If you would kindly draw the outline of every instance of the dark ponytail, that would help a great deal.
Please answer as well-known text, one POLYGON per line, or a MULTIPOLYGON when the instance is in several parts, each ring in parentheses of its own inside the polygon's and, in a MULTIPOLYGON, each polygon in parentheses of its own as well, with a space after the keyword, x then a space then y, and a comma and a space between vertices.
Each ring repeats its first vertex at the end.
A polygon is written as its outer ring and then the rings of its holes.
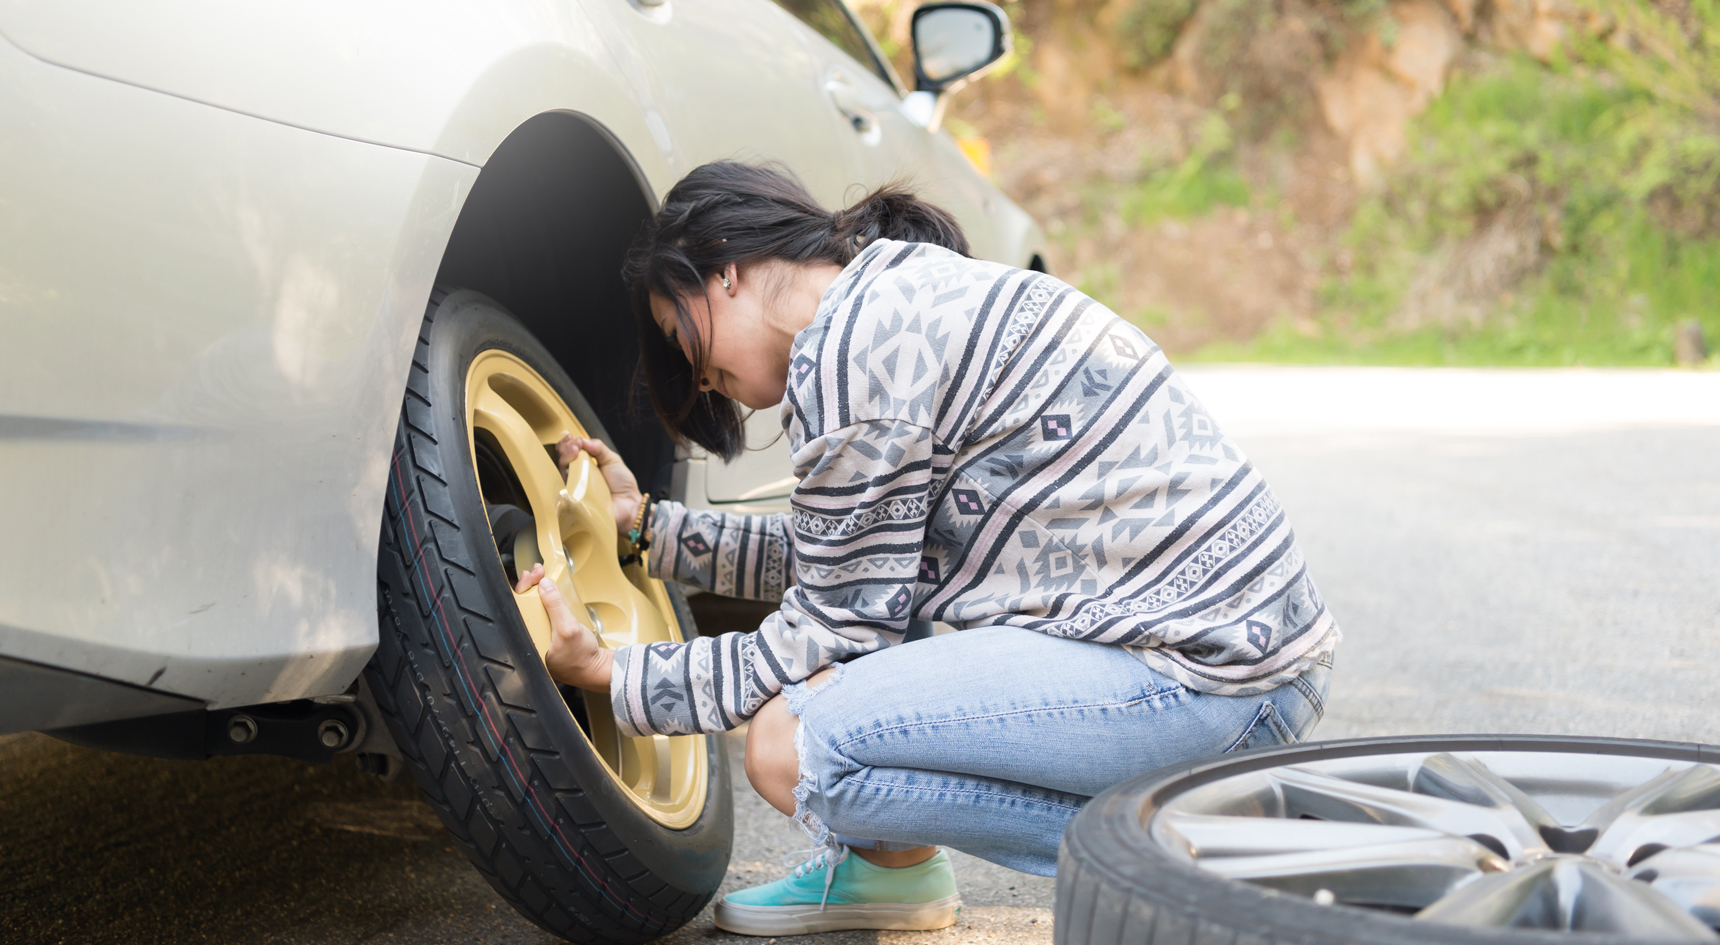
POLYGON ((735 162, 713 162, 694 169, 671 189, 662 207, 631 247, 623 272, 639 328, 640 356, 638 372, 657 416, 678 442, 692 442, 727 460, 744 449, 744 419, 737 403, 713 391, 699 391, 708 344, 691 319, 685 299, 704 292, 708 279, 720 274, 730 263, 749 264, 772 260, 794 263, 826 262, 844 267, 873 240, 884 239, 931 243, 968 255, 968 243, 952 215, 921 200, 900 184, 885 185, 846 210, 833 213, 822 207, 786 169, 735 162), (669 342, 651 314, 650 297, 656 295, 673 301, 679 330, 691 343, 697 363, 690 365, 679 347, 669 342))

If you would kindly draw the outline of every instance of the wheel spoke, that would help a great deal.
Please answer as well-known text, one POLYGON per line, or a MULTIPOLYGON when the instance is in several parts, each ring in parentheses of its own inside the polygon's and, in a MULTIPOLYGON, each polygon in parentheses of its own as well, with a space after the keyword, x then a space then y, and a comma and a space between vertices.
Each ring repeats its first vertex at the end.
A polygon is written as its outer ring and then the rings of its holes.
POLYGON ((1203 868, 1220 875, 1309 896, 1323 889, 1331 891, 1337 902, 1419 908, 1435 901, 1484 872, 1504 869, 1506 865, 1491 850, 1467 838, 1446 836, 1432 831, 1417 831, 1423 836, 1403 841, 1271 855, 1210 858, 1200 861, 1203 868))
POLYGON ((1623 934, 1639 939, 1660 939, 1670 941, 1714 942, 1720 939, 1708 925, 1696 918, 1680 904, 1649 885, 1625 879, 1599 866, 1578 863, 1577 870, 1581 877, 1581 886, 1572 915, 1572 928, 1578 931, 1623 934))
POLYGON ((605 643, 610 646, 667 641, 673 638, 659 608, 631 581, 617 560, 617 540, 608 489, 590 458, 583 454, 569 473, 567 487, 563 492, 562 521, 570 557, 575 566, 573 579, 605 643))
POLYGON ((1559 826, 1557 821, 1536 801, 1520 789, 1502 778, 1478 760, 1461 758, 1447 753, 1439 753, 1424 759, 1418 769, 1413 786, 1416 792, 1498 809, 1515 809, 1527 826, 1534 828, 1538 840, 1542 828, 1559 826))
POLYGON ((1554 876, 1554 863, 1549 861, 1510 872, 1483 877, 1430 904, 1416 915, 1417 919, 1472 926, 1499 927, 1525 924, 1524 917, 1527 912, 1535 927, 1558 927, 1545 925, 1538 909, 1550 916, 1557 913, 1559 896, 1554 876))
POLYGON ((1679 775, 1677 779, 1652 796, 1644 799, 1640 809, 1645 815, 1655 815, 1720 809, 1720 773, 1707 766, 1693 766, 1679 775))
POLYGON ((1589 855, 1606 860, 1621 868, 1658 848, 1686 847, 1720 838, 1720 774, 1705 766, 1695 766, 1680 772, 1669 771, 1604 806, 1584 823, 1600 830, 1600 835, 1588 851, 1589 855))
MULTIPOLYGON (((559 558, 563 557, 560 529, 550 526, 558 520, 565 485, 560 472, 539 441, 537 433, 513 405, 487 386, 479 388, 472 400, 474 426, 492 434, 500 445, 512 470, 525 491, 538 526, 540 548, 548 559, 552 551, 559 558)), ((546 572, 553 567, 565 570, 566 560, 553 561, 545 560, 546 572)))
POLYGON ((1160 838, 1167 847, 1183 852, 1191 859, 1204 860, 1217 857, 1255 856, 1348 848, 1446 837, 1442 832, 1420 828, 1394 825, 1316 820, 1177 813, 1168 813, 1157 824, 1158 829, 1169 832, 1160 838))
POLYGON ((1209 873, 1330 903, 1417 910, 1417 920, 1486 928, 1525 928, 1620 935, 1633 939, 1720 943, 1720 766, 1582 752, 1480 749, 1476 751, 1358 755, 1276 767, 1251 768, 1193 788, 1158 808, 1148 826, 1158 846, 1209 873))
POLYGON ((1643 883, 1628 881, 1597 865, 1556 855, 1511 872, 1484 877, 1462 887, 1418 913, 1416 919, 1477 927, 1508 927, 1623 934, 1654 940, 1701 942, 1720 941, 1712 930, 1683 910, 1678 904, 1643 883))
POLYGON ((568 470, 564 486, 556 496, 556 506, 561 534, 575 540, 570 542, 566 551, 577 572, 592 561, 615 558, 617 542, 613 520, 611 496, 596 464, 587 454, 581 453, 568 470))
POLYGON ((659 773, 659 758, 651 736, 639 738, 625 737, 621 739, 619 775, 632 790, 645 798, 654 795, 659 773))
POLYGON ((1646 804, 1665 793, 1667 789, 1697 769, 1679 771, 1669 768, 1656 776, 1630 790, 1613 797, 1585 819, 1583 826, 1604 830, 1608 828, 1623 814, 1641 809, 1646 804))
MULTIPOLYGON (((493 434, 527 495, 537 527, 534 538, 547 575, 567 595, 576 615, 590 624, 607 646, 666 641, 672 637, 658 607, 630 581, 617 561, 617 543, 608 488, 590 458, 582 454, 570 468, 566 481, 541 442, 543 437, 513 404, 486 385, 479 385, 472 398, 474 425, 493 434)), ((535 641, 543 651, 549 643, 549 625, 535 591, 514 595, 535 641)))
POLYGON ((1645 859, 1629 874, 1632 879, 1649 883, 1654 890, 1674 902, 1697 919, 1711 926, 1720 926, 1720 844, 1702 844, 1694 847, 1667 850, 1645 859))
POLYGON ((1595 857, 1605 859, 1619 867, 1631 865, 1661 848, 1678 848, 1720 839, 1720 811, 1691 811, 1657 816, 1625 816, 1616 821, 1589 852, 1595 857))
MULTIPOLYGON (((570 573, 559 527, 552 527, 557 523, 564 490, 560 472, 544 450, 536 432, 514 406, 487 385, 479 385, 469 396, 474 427, 488 432, 495 438, 526 495, 535 524, 534 533, 536 556, 544 565, 546 579, 554 582, 568 599, 576 614, 583 610, 583 603, 578 600, 578 589, 569 581, 570 573)), ((549 620, 536 589, 515 593, 514 598, 529 632, 540 653, 546 652, 551 638, 549 620)), ((517 561, 515 566, 523 571, 529 566, 529 562, 517 561)))
POLYGON ((1497 844, 1509 859, 1546 849, 1545 843, 1516 806, 1490 807, 1441 797, 1350 781, 1293 766, 1272 772, 1284 798, 1287 817, 1306 815, 1327 820, 1366 822, 1426 828, 1459 837, 1475 838, 1490 846, 1497 844))
MULTIPOLYGON (((479 466, 480 487, 489 501, 519 507, 531 517, 531 527, 513 534, 511 553, 516 574, 542 561, 547 578, 556 582, 576 616, 593 628, 606 647, 681 640, 669 592, 638 565, 621 566, 611 495, 599 469, 587 454, 577 457, 564 475, 553 458, 555 445, 564 435, 586 436, 586 431, 546 381, 528 366, 506 351, 481 351, 467 371, 467 410, 475 467, 481 449, 489 465, 479 466)), ((608 694, 591 691, 583 694, 586 736, 617 782, 658 822, 677 829, 692 824, 702 810, 706 787, 704 735, 623 737, 617 728, 608 694)), ((519 613, 540 654, 547 652, 551 636, 547 616, 536 590, 514 596, 519 613)))

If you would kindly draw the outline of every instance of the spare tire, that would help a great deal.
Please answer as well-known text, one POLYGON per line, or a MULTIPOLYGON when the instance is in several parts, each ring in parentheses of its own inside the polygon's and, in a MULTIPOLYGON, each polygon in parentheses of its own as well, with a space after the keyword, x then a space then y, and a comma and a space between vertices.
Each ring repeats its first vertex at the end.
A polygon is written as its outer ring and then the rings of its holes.
POLYGON ((605 696, 556 685, 542 662, 548 622, 535 591, 513 593, 514 573, 540 561, 608 646, 678 640, 696 633, 684 601, 674 589, 646 576, 640 564, 620 565, 607 488, 586 456, 562 479, 552 455, 562 434, 608 438, 589 406, 546 350, 500 306, 477 293, 442 289, 431 298, 414 355, 390 470, 378 570, 381 633, 367 679, 411 772, 469 859, 518 911, 549 932, 582 942, 637 943, 660 937, 698 915, 722 882, 732 845, 733 813, 724 741, 720 736, 621 738, 605 696))
POLYGON ((1314 743, 1239 753, 1141 775, 1104 792, 1079 813, 1066 831, 1058 863, 1055 932, 1057 945, 1339 943, 1361 945, 1720 942, 1720 820, 1720 748, 1643 740, 1541 736, 1423 736, 1314 743))

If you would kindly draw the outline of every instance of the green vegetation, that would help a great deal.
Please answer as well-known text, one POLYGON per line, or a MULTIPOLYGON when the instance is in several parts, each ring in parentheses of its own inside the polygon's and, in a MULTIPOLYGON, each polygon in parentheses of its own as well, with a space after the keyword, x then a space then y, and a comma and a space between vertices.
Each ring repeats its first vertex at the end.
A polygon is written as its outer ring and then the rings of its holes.
POLYGON ((1618 366, 1664 366, 1673 362, 1673 325, 1687 317, 1698 317, 1712 345, 1720 325, 1716 300, 1720 278, 1720 240, 1683 241, 1638 220, 1620 235, 1620 272, 1599 273, 1580 258, 1560 257, 1482 324, 1395 330, 1377 314, 1402 298, 1402 289, 1377 278, 1359 277, 1328 282, 1323 293, 1324 308, 1344 314, 1319 319, 1313 327, 1278 324, 1245 344, 1222 342, 1209 345, 1184 360, 1417 365, 1618 366), (1556 291, 1561 285, 1578 287, 1578 292, 1556 291))
POLYGON ((1218 206, 1249 206, 1250 192, 1247 182, 1230 164, 1233 142, 1229 125, 1218 111, 1207 112, 1200 124, 1194 145, 1182 161, 1149 174, 1129 192, 1123 195, 1121 203, 1124 220, 1132 224, 1148 224, 1165 217, 1184 218, 1199 216, 1218 206))
POLYGON ((1117 22, 1116 33, 1127 64, 1135 69, 1157 62, 1169 54, 1184 25, 1194 12, 1197 0, 1136 0, 1124 10, 1117 22))
POLYGON ((1389 4, 1383 0, 1123 0, 1108 30, 1127 67, 1140 70, 1165 60, 1185 35, 1191 39, 1191 52, 1205 78, 1207 97, 1236 96, 1245 107, 1231 116, 1244 139, 1263 140, 1318 114, 1311 78, 1324 66, 1330 65, 1358 33, 1378 29, 1389 46, 1396 21, 1384 14, 1389 4))
POLYGON ((1661 365, 1671 363, 1675 324, 1696 317, 1712 342, 1720 336, 1720 0, 1688 0, 1678 20, 1639 0, 1608 6, 1614 28, 1580 41, 1561 62, 1508 59, 1476 73, 1456 77, 1411 129, 1411 147, 1382 192, 1363 201, 1320 294, 1320 315, 1312 324, 1280 325, 1245 344, 1212 344, 1196 357, 1218 359, 1424 364, 1661 365))

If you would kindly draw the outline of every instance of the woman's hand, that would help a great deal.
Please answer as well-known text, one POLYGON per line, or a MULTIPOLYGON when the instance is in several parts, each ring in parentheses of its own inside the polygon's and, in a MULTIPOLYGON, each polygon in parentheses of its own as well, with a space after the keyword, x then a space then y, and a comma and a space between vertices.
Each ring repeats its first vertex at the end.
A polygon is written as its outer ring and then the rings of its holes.
POLYGON ((550 644, 544 660, 552 678, 560 683, 596 692, 609 692, 614 653, 602 647, 593 631, 576 618, 554 581, 544 579, 544 565, 538 564, 520 578, 516 591, 523 594, 533 586, 538 587, 539 595, 548 615, 552 631, 550 644))
POLYGON ((624 538, 632 527, 643 498, 636 479, 617 454, 601 441, 593 438, 577 438, 570 435, 562 438, 557 445, 558 465, 565 480, 571 463, 583 452, 588 453, 598 465, 611 493, 612 504, 618 535, 624 538))

